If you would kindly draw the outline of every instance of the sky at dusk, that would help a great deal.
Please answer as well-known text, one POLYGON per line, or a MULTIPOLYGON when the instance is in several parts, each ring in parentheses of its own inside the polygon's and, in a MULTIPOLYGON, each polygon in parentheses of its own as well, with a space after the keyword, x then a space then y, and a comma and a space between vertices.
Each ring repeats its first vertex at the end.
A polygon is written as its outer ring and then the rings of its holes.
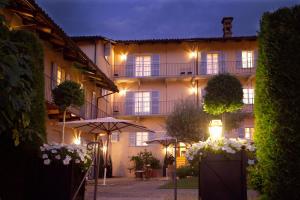
POLYGON ((280 7, 291 6, 300 4, 300 0, 35 0, 54 20, 59 25, 64 29, 66 33, 72 36, 85 35, 101 35, 113 39, 139 39, 162 38, 212 37, 222 36, 222 29, 221 20, 223 16, 230 16, 234 17, 233 26, 233 36, 250 35, 255 35, 259 29, 259 21, 263 13, 267 11, 273 11, 280 7))

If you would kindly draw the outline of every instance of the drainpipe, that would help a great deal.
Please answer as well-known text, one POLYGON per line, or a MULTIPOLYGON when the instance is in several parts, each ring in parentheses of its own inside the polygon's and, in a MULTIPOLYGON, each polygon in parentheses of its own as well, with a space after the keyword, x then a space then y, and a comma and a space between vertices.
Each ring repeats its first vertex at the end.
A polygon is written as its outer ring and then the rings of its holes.
MULTIPOLYGON (((97 108, 97 112, 96 114, 98 117, 99 111, 98 107, 99 105, 99 99, 100 99, 113 94, 117 92, 112 92, 105 95, 102 95, 98 97, 97 96, 96 102, 97 106, 96 104, 97 108)), ((106 107, 106 113, 107 111, 107 106, 106 107)), ((107 105, 107 101, 106 104, 107 105)))

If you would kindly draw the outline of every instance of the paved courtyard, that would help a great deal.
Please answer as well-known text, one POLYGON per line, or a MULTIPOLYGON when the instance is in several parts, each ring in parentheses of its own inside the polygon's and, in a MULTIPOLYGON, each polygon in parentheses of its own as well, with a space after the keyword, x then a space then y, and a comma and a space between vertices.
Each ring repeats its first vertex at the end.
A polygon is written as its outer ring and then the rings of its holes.
MULTIPOLYGON (((159 187, 168 181, 161 179, 156 179, 144 181, 139 180, 132 178, 113 178, 108 180, 106 186, 101 185, 103 180, 99 180, 98 191, 98 195, 97 200, 170 200, 174 199, 173 193, 173 189, 159 189, 159 187)), ((198 190, 192 189, 179 189, 178 192, 178 200, 197 200, 198 190)), ((86 194, 86 200, 93 200, 93 184, 88 184, 86 194)), ((256 197, 256 193, 252 191, 248 191, 248 200, 253 200, 257 199, 256 197)))

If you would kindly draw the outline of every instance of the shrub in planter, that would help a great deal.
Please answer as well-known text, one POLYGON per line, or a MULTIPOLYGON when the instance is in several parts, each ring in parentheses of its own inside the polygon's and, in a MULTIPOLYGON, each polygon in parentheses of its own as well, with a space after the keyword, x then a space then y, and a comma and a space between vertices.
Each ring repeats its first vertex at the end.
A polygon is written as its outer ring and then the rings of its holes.
MULTIPOLYGON (((230 139, 222 138, 215 140, 210 138, 204 142, 200 142, 192 145, 192 147, 188 150, 186 155, 188 160, 193 161, 200 160, 200 181, 201 199, 206 200, 222 199, 227 200, 235 199, 240 200, 244 200, 247 198, 246 175, 247 158, 253 159, 255 149, 254 146, 245 140, 237 139, 230 139), (245 155, 247 151, 248 155, 245 155)), ((249 160, 249 163, 253 164, 253 160, 249 160)))
MULTIPOLYGON (((40 188, 38 188, 37 197, 45 199, 57 199, 59 200, 72 199, 75 193, 84 177, 85 173, 92 161, 90 157, 85 148, 77 145, 64 145, 60 144, 48 145, 45 144, 41 149, 42 162, 40 166, 40 172, 39 176, 40 182, 40 188)), ((80 192, 77 199, 84 199, 84 185, 80 188, 80 192)))
POLYGON ((187 165, 186 166, 182 166, 176 169, 176 173, 179 178, 182 179, 188 177, 186 176, 191 176, 193 175, 193 171, 191 167, 192 166, 187 165))

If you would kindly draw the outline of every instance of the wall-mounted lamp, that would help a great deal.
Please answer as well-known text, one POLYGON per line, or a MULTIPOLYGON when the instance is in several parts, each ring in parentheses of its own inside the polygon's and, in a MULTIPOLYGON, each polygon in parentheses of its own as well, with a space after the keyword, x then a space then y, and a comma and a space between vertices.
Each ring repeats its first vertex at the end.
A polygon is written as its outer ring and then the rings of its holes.
POLYGON ((81 137, 79 136, 80 137, 75 137, 73 141, 74 144, 79 145, 81 144, 81 137))
POLYGON ((196 94, 197 90, 197 87, 196 86, 192 86, 190 89, 190 93, 192 94, 196 94))
POLYGON ((119 93, 121 96, 125 96, 127 91, 127 89, 123 88, 125 89, 121 89, 119 92, 119 93))
POLYGON ((192 51, 189 53, 189 57, 192 58, 196 58, 197 56, 197 52, 196 51, 192 51))
POLYGON ((214 140, 217 140, 221 138, 222 136, 222 121, 220 120, 211 120, 210 124, 209 125, 209 130, 210 138, 214 140))
POLYGON ((121 61, 126 61, 127 59, 127 54, 122 53, 120 56, 121 61))

